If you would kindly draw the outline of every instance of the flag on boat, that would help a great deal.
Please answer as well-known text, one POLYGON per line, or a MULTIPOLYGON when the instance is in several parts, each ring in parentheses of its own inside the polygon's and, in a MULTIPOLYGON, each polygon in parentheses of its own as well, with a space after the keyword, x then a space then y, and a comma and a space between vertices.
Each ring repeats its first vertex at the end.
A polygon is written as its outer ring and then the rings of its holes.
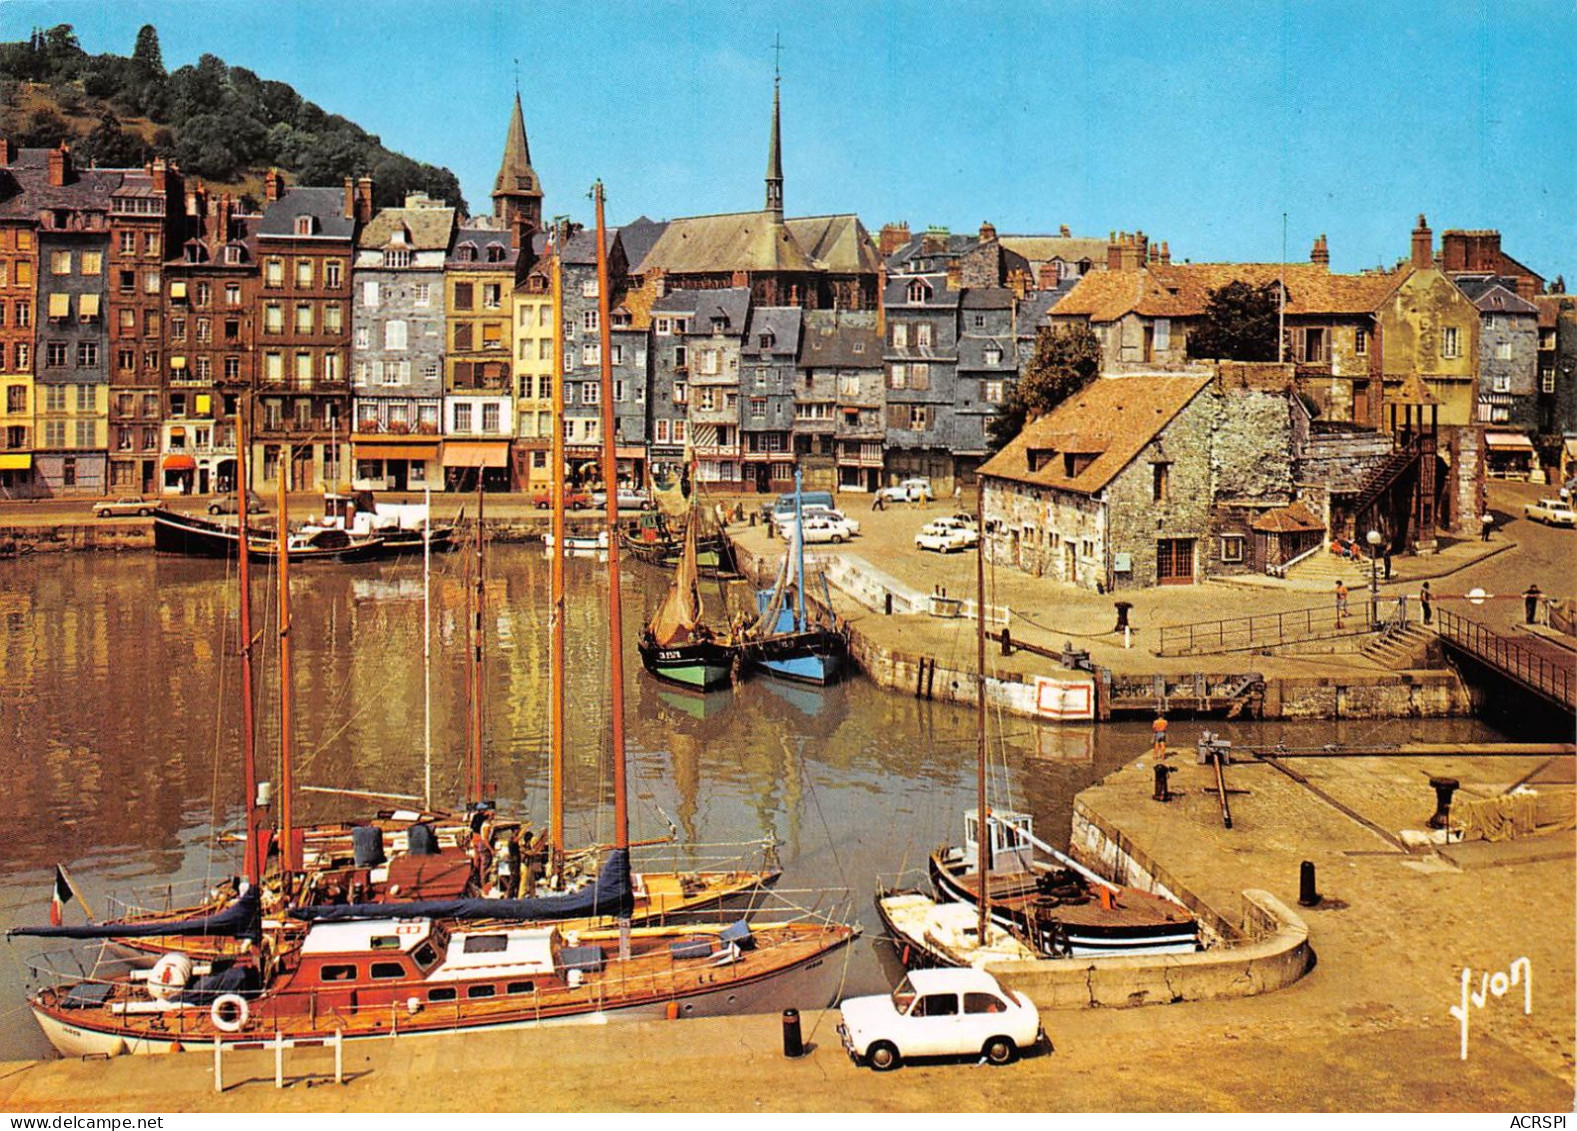
POLYGON ((74 890, 62 866, 57 864, 55 868, 50 915, 51 924, 57 927, 62 925, 64 905, 74 899, 74 890))

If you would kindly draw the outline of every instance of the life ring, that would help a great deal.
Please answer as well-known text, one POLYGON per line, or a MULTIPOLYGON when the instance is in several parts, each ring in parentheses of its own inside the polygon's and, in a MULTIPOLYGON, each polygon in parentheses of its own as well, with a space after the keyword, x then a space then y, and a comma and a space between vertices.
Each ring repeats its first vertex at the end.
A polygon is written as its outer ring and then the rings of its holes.
POLYGON ((213 1001, 210 1012, 211 1021, 216 1029, 222 1032, 233 1033, 240 1031, 247 1023, 249 1016, 249 1007, 245 998, 235 993, 227 993, 219 996, 213 1001))

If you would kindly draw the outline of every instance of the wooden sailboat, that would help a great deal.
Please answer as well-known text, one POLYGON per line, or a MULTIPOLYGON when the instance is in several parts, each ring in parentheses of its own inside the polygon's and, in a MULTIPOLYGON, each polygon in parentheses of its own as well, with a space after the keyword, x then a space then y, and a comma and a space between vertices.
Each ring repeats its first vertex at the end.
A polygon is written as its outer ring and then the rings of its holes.
POLYGON ((795 527, 790 550, 784 555, 774 587, 758 592, 759 617, 742 635, 741 651, 752 667, 776 678, 820 685, 835 683, 841 678, 848 661, 848 636, 844 628, 836 623, 830 612, 810 617, 806 610, 804 551, 801 516, 801 471, 795 468, 795 527))
MULTIPOLYGON (((746 922, 634 929, 622 909, 612 929, 574 933, 555 925, 464 928, 424 915, 312 922, 298 946, 279 954, 266 936, 231 962, 188 968, 178 992, 144 968, 62 978, 34 962, 34 976, 46 982, 29 997, 32 1010, 52 1044, 68 1055, 165 1052, 270 1035, 287 1042, 320 1041, 335 1031, 354 1038, 462 1031, 621 1016, 685 1016, 831 1004, 842 977, 834 956, 857 936, 857 929, 824 917, 769 924, 746 922)), ((611 888, 628 876, 629 833, 623 723, 622 649, 610 651, 615 842, 604 867, 611 888)), ((604 481, 616 482, 610 370, 604 360, 604 481)), ((622 639, 617 547, 610 549, 609 639, 622 639)), ((606 278, 601 185, 596 186, 599 277, 606 278)), ((617 521, 616 502, 610 506, 610 524, 617 521)))
POLYGON ((730 636, 721 636, 706 623, 700 590, 697 557, 696 517, 693 513, 685 531, 682 553, 671 588, 640 637, 638 648, 645 669, 658 679, 703 691, 733 685, 741 663, 740 651, 730 636))

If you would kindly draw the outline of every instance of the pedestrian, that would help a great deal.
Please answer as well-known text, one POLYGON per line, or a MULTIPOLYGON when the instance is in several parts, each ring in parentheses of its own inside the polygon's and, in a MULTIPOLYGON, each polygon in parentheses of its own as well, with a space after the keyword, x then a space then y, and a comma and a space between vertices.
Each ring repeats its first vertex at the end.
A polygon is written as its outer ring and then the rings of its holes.
POLYGON ((1494 521, 1492 514, 1487 511, 1481 516, 1482 536, 1482 540, 1486 542, 1489 541, 1491 531, 1494 521))
POLYGON ((1384 570, 1384 580, 1390 581, 1392 576, 1392 547, 1388 543, 1383 554, 1384 570))
POLYGON ((955 479, 955 485, 953 491, 953 499, 955 506, 960 504, 962 493, 961 482, 955 479))
POLYGON ((1349 592, 1343 581, 1338 580, 1335 587, 1336 605, 1336 618, 1339 625, 1348 612, 1348 602, 1349 592))
POLYGON ((1525 602, 1525 622, 1530 625, 1537 623, 1537 614, 1539 601, 1542 595, 1541 591, 1535 581, 1523 594, 1525 602))
POLYGON ((883 494, 878 489, 873 502, 873 511, 880 511, 884 509, 885 503, 883 494))
POLYGON ((1167 737, 1168 723, 1163 711, 1158 713, 1156 719, 1152 722, 1154 756, 1159 760, 1167 757, 1167 737))
POLYGON ((1422 613, 1422 621, 1424 625, 1432 624, 1432 596, 1429 583, 1425 581, 1422 585, 1419 595, 1419 600, 1422 613))

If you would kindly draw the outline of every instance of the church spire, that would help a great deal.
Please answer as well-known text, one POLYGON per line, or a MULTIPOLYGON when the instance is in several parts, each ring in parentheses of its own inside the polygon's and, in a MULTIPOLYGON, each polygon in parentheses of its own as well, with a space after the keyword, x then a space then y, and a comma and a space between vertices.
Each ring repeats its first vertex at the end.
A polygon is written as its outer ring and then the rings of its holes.
POLYGON ((494 216, 512 223, 520 222, 534 231, 541 229, 541 207, 543 192, 532 165, 523 119, 522 102, 517 88, 503 156, 492 194, 494 202, 494 216))
MULTIPOLYGON (((766 182, 766 210, 781 219, 783 214, 783 179, 780 134, 780 77, 775 63, 774 86, 774 98, 766 182)), ((775 50, 781 52, 781 42, 774 44, 775 50)))

